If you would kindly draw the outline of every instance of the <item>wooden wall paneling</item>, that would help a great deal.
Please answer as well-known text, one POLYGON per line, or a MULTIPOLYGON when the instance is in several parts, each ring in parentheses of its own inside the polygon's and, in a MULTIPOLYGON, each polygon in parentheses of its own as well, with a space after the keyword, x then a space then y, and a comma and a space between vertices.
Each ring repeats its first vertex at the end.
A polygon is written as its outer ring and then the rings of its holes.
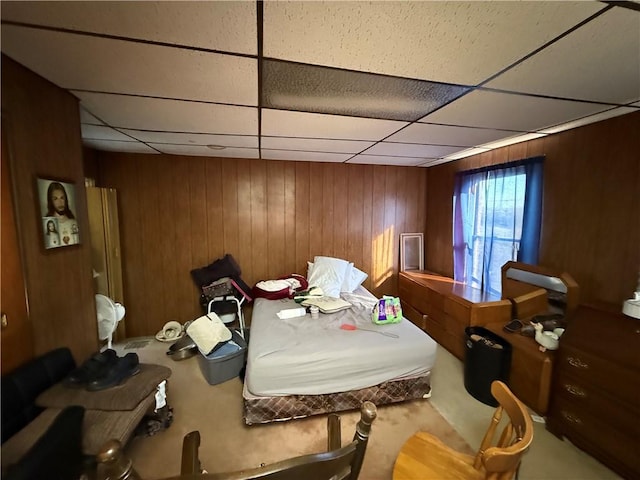
POLYGON ((393 294, 395 290, 395 286, 397 282, 393 272, 397 269, 398 261, 396 252, 399 247, 399 235, 396 224, 396 199, 397 185, 396 170, 394 167, 384 166, 383 177, 380 183, 384 185, 382 192, 379 193, 384 197, 383 210, 383 229, 381 239, 381 265, 382 269, 381 282, 381 289, 384 294, 393 294))
POLYGON ((334 193, 334 174, 338 171, 334 169, 334 165, 329 163, 324 163, 322 166, 322 188, 323 190, 322 209, 323 214, 322 219, 322 244, 321 251, 317 253, 313 253, 314 255, 335 256, 334 235, 333 237, 334 221, 335 218, 334 213, 336 208, 340 208, 335 204, 334 193))
POLYGON ((347 193, 348 200, 347 205, 347 223, 348 227, 347 248, 345 259, 357 265, 362 265, 363 257, 363 249, 364 237, 363 233, 364 223, 364 208, 363 173, 365 168, 361 165, 346 165, 348 190, 347 193))
POLYGON ((144 299, 145 308, 141 313, 141 330, 136 332, 136 336, 145 331, 158 331, 157 326, 166 322, 165 312, 166 298, 165 284, 163 276, 163 264, 162 256, 167 253, 161 249, 161 244, 159 240, 159 228, 163 219, 160 211, 159 198, 161 189, 165 195, 164 186, 159 184, 159 174, 158 167, 161 163, 159 158, 141 158, 138 162, 139 167, 144 169, 144 173, 139 176, 139 188, 142 193, 141 197, 142 221, 137 227, 141 236, 146 240, 143 245, 141 261, 141 267, 144 273, 144 282, 135 293, 144 299), (153 161, 153 168, 149 165, 153 161))
POLYGON ((602 176, 602 163, 594 161, 590 167, 589 175, 580 174, 580 170, 585 167, 584 160, 597 149, 597 143, 574 131, 572 135, 564 138, 569 138, 570 142, 562 144, 562 155, 567 158, 572 157, 570 175, 574 178, 580 178, 580 181, 570 184, 571 195, 565 205, 568 215, 564 226, 567 232, 574 232, 570 235, 563 235, 562 240, 565 244, 565 252, 563 262, 564 270, 570 273, 584 292, 591 291, 591 277, 596 249, 596 240, 600 227, 601 219, 597 213, 603 192, 602 176), (581 231, 580 235, 574 234, 581 231))
MULTIPOLYGON (((283 270, 289 272, 296 272, 298 267, 296 263, 295 249, 296 247, 296 209, 295 205, 296 195, 296 162, 282 162, 284 171, 284 184, 285 214, 285 260, 283 270)), ((306 275, 306 264, 303 264, 301 272, 306 275)))
MULTIPOLYGON (((309 195, 310 204, 309 209, 310 224, 309 222, 309 253, 307 261, 313 261, 314 255, 321 255, 323 250, 323 212, 322 208, 323 202, 323 182, 322 184, 323 172, 326 164, 322 163, 309 163, 310 172, 309 195)), ((299 272, 296 272, 304 275, 306 263, 299 272)))
POLYGON ((310 182, 309 173, 309 163, 305 162, 296 162, 295 169, 295 233, 295 267, 294 272, 303 271, 310 254, 309 249, 309 211, 310 207, 309 202, 309 186, 310 182))
POLYGON ((190 158, 180 157, 169 163, 168 169, 170 182, 178 186, 172 199, 172 210, 180 213, 175 216, 173 235, 170 246, 173 259, 172 265, 173 271, 168 274, 167 283, 172 286, 175 291, 176 312, 172 312, 172 318, 182 323, 196 318, 203 311, 199 308, 198 301, 199 291, 196 287, 190 275, 192 254, 192 245, 189 236, 191 229, 191 217, 189 213, 190 199, 189 164, 190 158))
POLYGON ((175 242, 176 230, 175 217, 182 214, 176 208, 176 198, 183 187, 177 184, 171 174, 170 164, 180 159, 160 158, 156 165, 156 174, 157 182, 155 186, 157 203, 155 214, 157 219, 157 223, 149 225, 150 230, 156 232, 152 237, 157 247, 158 265, 158 278, 155 279, 157 291, 156 295, 162 298, 162 310, 158 312, 158 317, 166 322, 170 320, 178 320, 178 311, 177 296, 175 290, 176 261, 174 252, 181 247, 175 242))
POLYGON ((347 198, 348 198, 348 181, 346 171, 347 166, 342 164, 333 164, 334 176, 334 211, 333 238, 334 256, 340 258, 345 258, 347 251, 348 223, 347 198))
POLYGON ((77 361, 82 360, 97 348, 98 343, 92 280, 90 243, 82 236, 88 233, 88 219, 85 193, 78 102, 72 95, 2 55, 2 100, 3 121, 9 122, 12 150, 11 164, 19 241, 24 255, 24 268, 29 304, 29 315, 33 326, 34 353, 38 355, 60 346, 69 347, 77 361), (36 176, 57 178, 74 183, 76 187, 75 214, 79 222, 81 244, 50 250, 44 250, 36 188, 36 176))
POLYGON ((394 271, 398 270, 400 264, 399 259, 399 239, 400 233, 407 232, 406 213, 406 206, 408 199, 408 191, 405 173, 409 171, 408 169, 397 169, 395 173, 396 175, 395 198, 395 203, 394 240, 394 245, 392 254, 394 265, 394 271))
POLYGON ((238 206, 237 213, 239 221, 239 243, 237 247, 238 254, 233 256, 238 262, 246 279, 258 279, 254 273, 254 269, 251 263, 252 255, 253 242, 260 239, 252 239, 251 208, 251 161, 242 159, 237 161, 237 172, 238 206))
POLYGON ((372 166, 372 185, 374 188, 372 199, 372 232, 371 237, 372 243, 371 268, 369 272, 371 279, 371 290, 378 298, 381 294, 385 271, 384 250, 385 209, 385 200, 384 189, 379 187, 384 184, 385 166, 372 166))
MULTIPOLYGON (((223 159, 221 167, 221 171, 223 179, 222 184, 222 193, 223 203, 222 207, 223 241, 225 254, 229 253, 238 261, 240 243, 243 242, 240 237, 239 212, 240 205, 239 203, 238 174, 237 163, 228 159, 223 159)), ((246 273, 241 263, 242 279, 246 281, 246 273)), ((243 240, 247 242, 248 238, 243 240)))
POLYGON ((206 192, 206 169, 205 164, 207 159, 201 157, 191 158, 191 163, 189 166, 189 182, 190 206, 189 210, 191 227, 190 236, 192 255, 192 268, 199 268, 209 264, 214 259, 210 258, 208 250, 206 221, 207 217, 206 192))
POLYGON ((0 231, 1 239, 0 243, 1 253, 0 294, 3 321, 1 338, 0 353, 1 359, 0 364, 2 375, 9 373, 30 360, 34 357, 33 336, 33 327, 28 315, 25 278, 19 242, 13 197, 13 192, 9 156, 11 150, 8 146, 10 137, 6 135, 7 125, 4 118, 2 123, 1 160, 0 174, 1 180, 0 189, 2 210, 0 231))
POLYGON ((362 259, 361 263, 354 265, 359 269, 369 274, 363 285, 371 291, 372 289, 372 273, 373 235, 373 199, 374 195, 373 168, 370 166, 364 166, 362 169, 362 182, 363 202, 362 206, 363 218, 363 225, 362 229, 363 241, 362 259))
POLYGON ((543 219, 541 231, 539 264, 551 267, 562 265, 568 246, 558 234, 570 214, 566 207, 572 194, 572 190, 569 186, 568 180, 572 173, 572 158, 563 158, 560 148, 560 135, 551 135, 535 141, 542 144, 539 154, 545 154, 544 171, 543 219))
POLYGON ((267 213, 268 235, 266 238, 267 244, 267 278, 271 279, 276 278, 284 268, 286 252, 285 221, 287 213, 285 199, 285 186, 284 163, 279 161, 271 161, 266 163, 267 173, 267 213))
POLYGON ((600 226, 596 240, 596 253, 593 259, 592 279, 590 297, 604 302, 617 303, 619 299, 612 295, 612 291, 623 292, 627 291, 630 298, 638 278, 631 269, 623 273, 617 266, 633 263, 634 253, 637 269, 640 270, 640 260, 638 256, 640 241, 640 164, 638 160, 638 150, 632 149, 629 143, 625 143, 622 139, 637 137, 640 130, 640 120, 621 125, 615 122, 607 123, 597 147, 602 167, 601 181, 604 187, 599 199, 599 208, 609 214, 600 214, 600 226), (619 188, 627 183, 633 188, 619 188))
POLYGON ((254 270, 253 274, 255 278, 268 278, 267 259, 268 237, 270 233, 267 224, 266 199, 266 185, 267 177, 265 160, 250 160, 251 176, 251 223, 252 253, 251 264, 254 270))
POLYGON ((223 222, 223 212, 224 198, 222 185, 223 181, 221 164, 222 160, 219 158, 207 158, 205 161, 205 176, 202 181, 205 183, 206 195, 206 215, 207 237, 207 249, 209 261, 211 262, 224 256, 224 234, 225 226, 223 222))

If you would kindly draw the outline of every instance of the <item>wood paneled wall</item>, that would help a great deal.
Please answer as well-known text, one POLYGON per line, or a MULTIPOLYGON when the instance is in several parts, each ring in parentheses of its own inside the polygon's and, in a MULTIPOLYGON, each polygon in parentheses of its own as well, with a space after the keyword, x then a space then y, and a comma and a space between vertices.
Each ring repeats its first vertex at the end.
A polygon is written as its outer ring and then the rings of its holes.
POLYGON ((499 149, 429 169, 427 194, 426 265, 431 271, 453 276, 452 242, 452 198, 455 172, 540 155, 546 155, 544 169, 544 193, 540 259, 539 264, 569 273, 579 284, 581 302, 604 302, 618 304, 631 296, 637 285, 640 266, 640 113, 632 113, 572 130, 499 149))
POLYGON ((92 284, 87 212, 84 191, 83 163, 78 103, 75 97, 3 55, 2 60, 2 118, 8 139, 16 218, 25 275, 30 319, 33 328, 35 352, 36 356, 56 347, 69 346, 78 362, 83 360, 98 347, 94 296, 92 284), (81 231, 81 245, 48 250, 44 249, 36 187, 37 176, 63 179, 76 184, 76 213, 81 231))
POLYGON ((242 277, 250 286, 260 279, 270 279, 294 272, 306 275, 306 262, 318 255, 334 256, 350 260, 370 276, 364 285, 378 295, 396 292, 400 232, 424 232, 426 207, 426 169, 415 168, 155 155, 125 154, 98 152, 99 186, 116 188, 118 195, 124 279, 127 336, 153 335, 169 320, 188 321, 202 314, 198 301, 199 292, 191 278, 190 270, 204 266, 227 253, 232 254, 242 268, 242 277))

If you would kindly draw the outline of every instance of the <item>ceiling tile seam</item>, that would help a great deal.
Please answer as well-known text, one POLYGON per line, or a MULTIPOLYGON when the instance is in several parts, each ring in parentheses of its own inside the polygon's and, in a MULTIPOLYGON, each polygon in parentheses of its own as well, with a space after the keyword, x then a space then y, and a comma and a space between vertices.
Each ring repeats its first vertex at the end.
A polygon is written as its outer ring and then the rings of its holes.
POLYGON ((548 126, 540 128, 534 131, 530 131, 526 133, 538 133, 546 135, 550 135, 547 133, 542 133, 545 131, 551 129, 556 128, 563 125, 567 123, 571 123, 578 122, 582 120, 596 115, 600 115, 607 112, 621 108, 617 106, 612 106, 612 108, 600 111, 596 113, 588 114, 581 116, 571 120, 564 121, 548 126))
POLYGON ((640 4, 633 1, 617 0, 599 0, 603 3, 622 8, 624 8, 636 11, 640 11, 640 4))
POLYGON ((510 65, 499 71, 476 85, 477 87, 481 87, 511 69, 522 63, 570 34, 613 8, 611 5, 607 5, 597 12, 588 17, 582 21, 574 25, 562 33, 532 51, 528 54, 517 60, 510 65))
POLYGON ((262 111, 264 103, 263 100, 263 68, 264 26, 264 8, 262 0, 258 0, 256 3, 257 37, 257 88, 258 126, 258 158, 262 160, 262 111))
MULTIPOLYGON (((392 136, 397 134, 411 125, 418 123, 420 119, 437 111, 455 101, 475 90, 472 86, 469 90, 452 99, 425 115, 423 115, 419 118, 413 121, 408 123, 400 128, 394 132, 379 140, 372 145, 366 148, 357 154, 356 155, 364 154, 368 150, 372 149, 374 147, 379 143, 383 142, 392 136)), ((343 163, 347 163, 351 158, 343 162, 343 163)))
POLYGON ((596 100, 580 99, 568 97, 555 96, 551 95, 514 91, 489 87, 479 87, 475 90, 479 91, 497 93, 508 95, 517 95, 521 96, 554 100, 575 102, 576 103, 583 103, 618 107, 622 106, 626 105, 613 102, 605 102, 596 100))
MULTIPOLYGON (((92 94, 109 95, 150 99, 175 101, 182 102, 207 104, 212 105, 222 105, 235 107, 252 108, 257 108, 257 105, 242 104, 218 102, 203 100, 186 99, 182 98, 168 97, 149 95, 130 93, 113 92, 93 90, 73 88, 63 86, 61 87, 72 92, 88 93, 92 94)), ((87 109, 85 105, 82 106, 87 109)))
MULTIPOLYGON (((255 137, 258 135, 244 134, 215 133, 207 132, 191 132, 183 131, 161 130, 143 129, 126 127, 114 126, 108 126, 118 131, 125 130, 137 132, 156 133, 182 134, 189 135, 212 135, 221 136, 244 137, 255 137)), ((106 124, 104 125, 96 125, 99 126, 107 126, 106 124)))
POLYGON ((332 154, 349 155, 353 155, 353 152, 328 151, 330 150, 303 149, 295 148, 297 149, 281 148, 263 147, 264 150, 274 151, 293 152, 321 153, 332 154))
POLYGON ((111 40, 117 40, 134 43, 186 50, 199 52, 241 57, 253 59, 257 59, 257 55, 213 49, 173 43, 130 37, 87 31, 70 29, 58 27, 6 20, 2 20, 0 24, 19 27, 50 31, 67 34, 86 36, 111 40))
POLYGON ((479 130, 494 131, 512 133, 510 132, 517 133, 523 132, 523 130, 515 130, 502 128, 480 127, 475 125, 471 125, 463 126, 456 124, 451 124, 432 122, 415 122, 419 125, 425 125, 440 126, 449 127, 470 129, 479 130))

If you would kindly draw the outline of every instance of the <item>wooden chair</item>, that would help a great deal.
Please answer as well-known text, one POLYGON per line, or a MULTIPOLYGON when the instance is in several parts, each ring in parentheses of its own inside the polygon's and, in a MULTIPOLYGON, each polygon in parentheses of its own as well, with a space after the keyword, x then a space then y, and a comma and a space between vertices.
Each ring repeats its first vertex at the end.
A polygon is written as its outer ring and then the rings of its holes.
POLYGON ((504 383, 495 380, 491 386, 491 392, 499 403, 493 415, 491 422, 478 451, 475 456, 468 455, 455 451, 444 444, 437 438, 425 432, 418 432, 405 442, 395 462, 392 480, 425 479, 476 479, 505 480, 513 478, 523 455, 531 443, 533 436, 533 426, 531 417, 526 408, 513 394, 504 383), (500 436, 494 444, 494 438, 502 417, 503 411, 506 411, 508 418, 500 436))
MULTIPOLYGON (((361 408, 361 417, 356 427, 353 441, 344 447, 341 446, 341 432, 340 417, 334 413, 328 416, 328 452, 319 453, 296 457, 261 467, 229 473, 203 473, 198 454, 200 443, 200 435, 198 431, 191 432, 184 437, 182 453, 181 471, 179 476, 171 477, 171 480, 245 480, 269 478, 269 480, 334 480, 353 480, 357 479, 361 469, 372 423, 377 416, 376 407, 372 402, 364 402, 361 408)), ((123 455, 120 443, 114 440, 107 443, 98 456, 103 478, 123 480, 139 480, 140 478, 132 466, 132 462, 123 455)))

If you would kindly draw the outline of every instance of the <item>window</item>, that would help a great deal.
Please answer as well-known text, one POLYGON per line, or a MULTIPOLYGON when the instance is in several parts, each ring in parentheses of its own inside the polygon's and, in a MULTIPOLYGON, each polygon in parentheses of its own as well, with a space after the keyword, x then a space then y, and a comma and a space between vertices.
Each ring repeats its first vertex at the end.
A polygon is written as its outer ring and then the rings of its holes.
POLYGON ((542 202, 542 176, 543 156, 465 172, 456 173, 453 205, 454 279, 500 296, 501 290, 501 268, 509 259, 537 265, 538 257, 542 202))

